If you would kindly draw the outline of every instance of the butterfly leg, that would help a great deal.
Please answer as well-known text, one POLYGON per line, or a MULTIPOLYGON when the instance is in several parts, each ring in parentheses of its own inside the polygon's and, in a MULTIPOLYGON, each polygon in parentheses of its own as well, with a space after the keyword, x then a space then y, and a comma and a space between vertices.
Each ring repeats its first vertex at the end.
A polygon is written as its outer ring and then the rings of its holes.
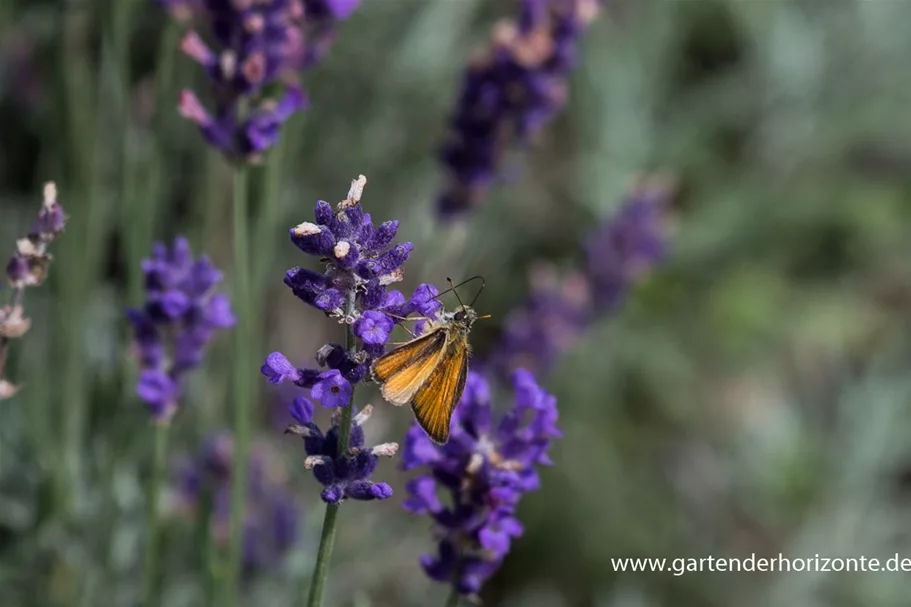
MULTIPOLYGON (((413 331, 403 324, 402 323, 401 327, 410 335, 412 339, 415 339, 419 336, 413 332, 413 331)), ((430 321, 431 319, 424 317, 411 317, 407 320, 421 320, 430 321)), ((407 342, 392 342, 392 345, 403 345, 411 342, 405 341, 407 342)))
POLYGON ((420 320, 424 320, 429 321, 434 320, 430 318, 425 316, 408 316, 406 317, 390 313, 391 312, 382 312, 392 318, 403 321, 420 320))
MULTIPOLYGON (((388 316, 403 321, 432 321, 433 319, 423 316, 413 316, 405 317, 386 312, 384 313, 388 316)), ((411 336, 412 340, 418 336, 404 324, 399 325, 411 336)), ((393 345, 402 345, 409 342, 393 342, 393 345)))

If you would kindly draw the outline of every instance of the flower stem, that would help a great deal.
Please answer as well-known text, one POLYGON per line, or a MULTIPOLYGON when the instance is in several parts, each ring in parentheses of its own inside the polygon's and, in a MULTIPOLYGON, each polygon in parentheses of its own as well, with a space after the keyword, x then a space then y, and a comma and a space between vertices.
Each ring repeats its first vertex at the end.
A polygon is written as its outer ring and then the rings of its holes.
POLYGON ((446 603, 446 607, 457 607, 460 601, 460 594, 457 585, 453 584, 451 591, 446 603))
POLYGON ((143 585, 143 606, 149 607, 155 603, 156 594, 157 566, 157 559, 159 532, 158 526, 159 518, 158 505, 161 487, 163 480, 166 461, 169 427, 169 423, 161 423, 156 425, 154 443, 154 455, 152 471, 149 483, 147 500, 148 510, 148 520, 144 578, 143 585))
POLYGON ((214 493, 211 480, 203 479, 202 494, 200 514, 198 520, 196 544, 201 550, 201 570, 205 572, 204 600, 201 604, 205 607, 214 607, 218 604, 217 587, 217 581, 219 577, 219 562, 211 531, 211 527, 214 493))
MULTIPOLYGON (((137 189, 133 181, 124 184, 124 196, 131 196, 123 202, 130 215, 127 219, 128 249, 130 273, 128 279, 129 301, 141 301, 145 275, 141 270, 141 260, 148 253, 155 230, 157 211, 160 207, 167 181, 164 177, 168 120, 171 114, 173 74, 180 28, 170 21, 159 41, 158 59, 156 63, 155 82, 156 100, 152 127, 154 131, 154 144, 150 152, 142 185, 137 189), (138 202, 132 203, 132 197, 136 197, 138 202)), ((135 181, 137 175, 129 174, 130 178, 135 181)), ((134 165, 132 172, 138 171, 134 165)))
MULTIPOLYGON (((113 5, 110 27, 111 46, 116 73, 114 97, 118 102, 120 137, 120 198, 121 220, 125 233, 129 234, 128 246, 135 247, 141 243, 135 243, 135 226, 142 221, 135 215, 138 210, 145 206, 144 201, 137 201, 135 195, 135 176, 138 164, 134 161, 131 116, 131 91, 130 84, 131 70, 130 39, 134 0, 120 0, 113 5)), ((142 296, 142 283, 137 277, 141 275, 138 261, 135 257, 133 249, 129 249, 129 260, 130 264, 128 301, 139 301, 142 296)))
MULTIPOLYGON (((339 504, 327 504, 318 552, 313 574, 307 603, 307 607, 321 607, 325 583, 327 579, 336 530, 337 517, 339 508, 339 504)), ((339 439, 338 452, 343 453, 348 450, 353 411, 355 390, 352 389, 348 405, 343 410, 339 430, 339 439)), ((356 292, 352 289, 346 294, 345 309, 345 315, 349 318, 353 316, 355 312, 356 292)), ((346 347, 350 353, 356 353, 356 344, 352 324, 346 324, 346 347)))
MULTIPOLYGON (((346 319, 345 329, 346 335, 345 346, 350 355, 354 356, 357 352, 356 340, 353 329, 353 325, 346 321, 354 317, 355 311, 356 292, 353 288, 346 293, 345 307, 344 311, 346 319)), ((343 453, 348 450, 351 429, 351 425, 353 413, 354 395, 354 387, 352 387, 351 395, 348 405, 343 411, 341 425, 339 429, 339 453, 343 453)))
POLYGON ((231 492, 229 558, 224 589, 227 605, 237 604, 237 591, 243 539, 243 527, 248 471, 248 460, 251 426, 251 415, 252 385, 250 377, 254 366, 251 360, 253 338, 253 328, 248 248, 248 168, 238 163, 234 168, 234 242, 235 302, 238 320, 235 332, 234 369, 234 451, 231 492))
POLYGON ((58 318, 61 350, 65 359, 55 402, 64 403, 61 426, 63 434, 57 442, 62 448, 56 458, 54 505, 70 512, 73 505, 73 487, 79 483, 83 472, 85 427, 87 419, 87 385, 92 374, 85 357, 87 315, 101 264, 103 246, 112 220, 108 198, 100 195, 101 183, 98 161, 105 152, 97 118, 108 109, 109 96, 102 81, 95 75, 90 59, 91 41, 87 39, 91 23, 91 14, 80 0, 68 0, 65 4, 61 47, 63 107, 67 108, 67 154, 70 164, 70 177, 64 181, 73 212, 67 227, 70 236, 62 240, 58 254, 61 264, 56 275, 60 277, 59 299, 68 303, 58 318))
POLYGON ((339 504, 327 504, 316 562, 313 573, 307 603, 307 607, 321 607, 325 582, 328 576, 329 565, 334 544, 337 516, 339 508, 339 504))
POLYGON ((446 607, 457 607, 460 601, 461 596, 459 590, 460 580, 462 575, 463 559, 463 552, 460 550, 455 564, 450 593, 446 603, 446 607))
MULTIPOLYGON (((282 188, 286 156, 292 142, 290 141, 293 131, 289 130, 277 143, 269 154, 262 181, 262 197, 259 211, 253 228, 254 242, 267 242, 275 233, 281 229, 283 214, 283 195, 282 188)), ((273 267, 275 248, 265 247, 263 253, 258 256, 256 265, 254 269, 254 288, 258 291, 266 288, 266 280, 270 274, 269 268, 273 267)))

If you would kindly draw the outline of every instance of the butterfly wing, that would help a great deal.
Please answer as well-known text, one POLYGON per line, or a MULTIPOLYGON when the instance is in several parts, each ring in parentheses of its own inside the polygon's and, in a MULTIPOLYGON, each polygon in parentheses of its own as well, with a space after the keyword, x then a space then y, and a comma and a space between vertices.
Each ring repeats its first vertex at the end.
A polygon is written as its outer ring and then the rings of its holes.
POLYGON ((448 441, 452 414, 462 395, 465 385, 468 370, 469 350, 467 332, 456 336, 447 346, 445 354, 427 379, 417 390, 412 401, 412 408, 419 424, 433 441, 441 445, 448 441))
POLYGON ((400 406, 410 402, 420 387, 432 374, 446 350, 449 332, 446 327, 438 327, 382 356, 373 363, 372 370, 373 379, 381 384, 381 392, 384 398, 391 403, 400 406))

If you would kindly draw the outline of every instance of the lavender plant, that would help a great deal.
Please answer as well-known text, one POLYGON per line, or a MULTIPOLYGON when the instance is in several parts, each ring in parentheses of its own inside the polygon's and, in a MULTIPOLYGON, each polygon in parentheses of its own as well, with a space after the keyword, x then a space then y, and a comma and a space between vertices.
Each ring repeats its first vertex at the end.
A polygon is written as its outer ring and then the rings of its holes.
POLYGON ((553 268, 542 266, 531 274, 532 291, 522 305, 507 315, 503 332, 490 357, 491 366, 502 379, 518 368, 530 369, 539 374, 547 373, 559 356, 581 337, 587 327, 598 318, 613 313, 625 300, 631 288, 665 258, 668 238, 666 216, 674 188, 668 180, 656 177, 644 181, 634 188, 620 208, 590 234, 584 245, 584 264, 581 270, 573 270, 560 279, 553 268))
POLYGON ((214 291, 223 276, 204 255, 194 260, 188 241, 178 236, 170 249, 162 243, 155 244, 151 257, 143 261, 142 268, 145 278, 146 301, 143 307, 127 310, 127 316, 133 329, 135 353, 141 368, 136 388, 137 394, 146 404, 156 426, 154 458, 148 493, 149 518, 143 598, 146 604, 151 604, 155 594, 154 580, 157 574, 158 501, 165 466, 170 422, 180 404, 183 381, 187 374, 201 363, 205 348, 216 330, 233 326, 236 321, 228 296, 214 291))
POLYGON ((361 500, 387 499, 393 492, 388 484, 370 481, 379 457, 395 455, 398 446, 393 442, 365 448, 362 426, 372 411, 368 405, 355 415, 355 387, 366 378, 372 360, 383 354, 393 328, 412 312, 431 317, 439 308, 438 291, 431 285, 420 285, 408 299, 400 291, 388 289, 389 285, 402 279, 402 268, 414 246, 409 242, 394 244, 399 222, 390 220, 376 226, 359 202, 367 179, 362 175, 353 182, 346 198, 335 208, 321 200, 315 207, 315 222, 304 222, 290 229, 291 240, 300 250, 321 260, 326 266, 322 273, 296 267, 287 271, 284 281, 299 299, 345 326, 346 344, 328 343, 316 353, 317 368, 299 368, 278 351, 268 355, 260 371, 274 384, 289 381, 310 391, 310 398, 333 410, 333 426, 324 433, 313 421, 313 402, 303 396, 295 399, 289 411, 297 423, 288 427, 288 432, 302 437, 307 456, 304 463, 323 487, 321 498, 327 505, 318 554, 307 603, 311 607, 318 607, 321 602, 334 540, 339 504, 346 499, 361 500))
POLYGON ((397 443, 387 443, 368 448, 364 447, 365 440, 362 425, 372 415, 373 407, 367 404, 359 414, 352 409, 353 416, 350 428, 348 450, 342 453, 339 448, 341 418, 340 409, 334 410, 331 428, 324 434, 313 421, 314 403, 303 397, 297 397, 289 408, 290 414, 299 424, 289 426, 286 432, 303 437, 306 455, 304 465, 324 487, 321 493, 321 499, 328 504, 339 504, 345 498, 363 501, 388 499, 392 494, 392 489, 387 483, 376 483, 369 480, 377 465, 379 456, 392 457, 398 451, 397 443))
POLYGON ((135 350, 141 369, 136 388, 137 395, 147 404, 152 419, 160 425, 167 425, 177 410, 181 399, 183 378, 202 362, 205 348, 217 329, 232 327, 237 322, 227 295, 214 291, 222 279, 222 274, 205 255, 194 259, 189 243, 184 237, 177 237, 170 249, 164 243, 156 243, 151 256, 143 261, 142 267, 145 278, 146 301, 143 307, 127 310, 127 316, 133 330, 135 350))
POLYGON ((31 321, 24 313, 24 295, 27 288, 39 286, 44 282, 52 258, 48 251, 48 247, 64 230, 66 219, 62 206, 57 202, 57 191, 54 182, 49 182, 44 185, 42 206, 37 219, 25 237, 17 241, 15 250, 6 267, 6 275, 10 290, 7 303, 0 308, 0 401, 10 398, 18 391, 17 385, 5 378, 5 368, 12 340, 22 338, 31 327, 31 321))
MULTIPOLYGON (((280 564, 297 539, 302 517, 302 511, 287 486, 287 475, 281 463, 265 445, 253 445, 250 455, 244 526, 242 563, 244 575, 249 578, 262 571, 274 568, 280 564)), ((233 439, 228 433, 219 433, 208 438, 194 454, 179 461, 176 471, 175 486, 178 511, 191 520, 207 522, 206 528, 209 536, 219 546, 226 546, 229 538, 230 490, 233 468, 233 439)))
POLYGON ((407 434, 403 446, 402 470, 420 469, 424 474, 411 480, 407 486, 409 497, 403 505, 411 513, 431 516, 439 539, 436 556, 424 555, 421 564, 429 577, 452 586, 447 605, 456 606, 461 595, 475 600, 484 582, 496 571, 509 551, 512 539, 521 535, 524 529, 514 514, 521 496, 540 487, 540 481, 536 467, 552 464, 547 454, 552 440, 562 435, 556 424, 558 415, 555 398, 540 387, 530 371, 518 370, 511 376, 515 397, 513 408, 494 423, 489 385, 478 372, 469 372, 464 394, 452 418, 450 440, 444 446, 433 443, 416 423, 407 434))
POLYGON ((237 162, 255 161, 276 144, 282 126, 293 114, 307 106, 306 96, 298 81, 300 72, 318 62, 325 54, 334 37, 334 25, 337 20, 347 18, 358 4, 357 0, 233 0, 229 2, 210 0, 160 0, 180 20, 192 18, 209 24, 217 49, 211 48, 195 30, 189 30, 180 42, 180 49, 204 68, 214 88, 215 108, 211 114, 192 91, 186 89, 180 94, 179 108, 181 115, 197 125, 208 143, 237 162))
POLYGON ((293 114, 306 106, 306 96, 298 81, 301 70, 314 64, 323 56, 332 39, 335 21, 348 17, 357 5, 356 0, 159 0, 178 19, 194 18, 208 24, 216 49, 211 48, 195 30, 189 30, 180 43, 180 49, 204 68, 211 82, 215 99, 215 113, 208 112, 195 94, 188 90, 181 91, 178 109, 181 115, 195 123, 209 144, 234 164, 234 252, 235 300, 239 313, 234 369, 235 461, 236 482, 233 491, 231 546, 227 579, 224 585, 226 599, 231 603, 236 600, 237 574, 240 567, 246 469, 250 438, 252 386, 247 370, 253 366, 251 347, 255 342, 249 248, 247 164, 261 160, 263 154, 276 144, 281 128, 293 114))
POLYGON ((576 60, 576 47, 585 28, 598 14, 602 0, 521 0, 518 14, 514 20, 501 22, 494 29, 490 46, 472 61, 463 79, 459 98, 450 120, 451 131, 439 154, 448 176, 447 183, 438 200, 438 210, 444 217, 462 214, 481 203, 506 154, 513 145, 526 143, 544 127, 565 105, 567 97, 567 80, 576 60))

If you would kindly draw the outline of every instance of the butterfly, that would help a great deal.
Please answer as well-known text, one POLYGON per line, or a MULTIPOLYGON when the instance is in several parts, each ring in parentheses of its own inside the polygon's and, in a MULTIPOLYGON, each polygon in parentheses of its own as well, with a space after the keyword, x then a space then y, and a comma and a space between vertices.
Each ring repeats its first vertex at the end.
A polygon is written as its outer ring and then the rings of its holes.
MULTIPOLYGON (((468 338, 473 323, 480 318, 474 309, 459 300, 459 308, 453 312, 444 312, 430 322, 429 327, 419 336, 376 359, 371 367, 372 377, 380 385, 383 398, 394 405, 401 406, 410 403, 418 423, 431 439, 438 444, 444 444, 449 440, 451 418, 465 387, 471 350, 468 338)), ((472 303, 476 300, 484 286, 483 278, 477 276, 454 286, 449 278, 450 288, 457 296, 456 288, 476 279, 481 279, 482 284, 472 303)))

